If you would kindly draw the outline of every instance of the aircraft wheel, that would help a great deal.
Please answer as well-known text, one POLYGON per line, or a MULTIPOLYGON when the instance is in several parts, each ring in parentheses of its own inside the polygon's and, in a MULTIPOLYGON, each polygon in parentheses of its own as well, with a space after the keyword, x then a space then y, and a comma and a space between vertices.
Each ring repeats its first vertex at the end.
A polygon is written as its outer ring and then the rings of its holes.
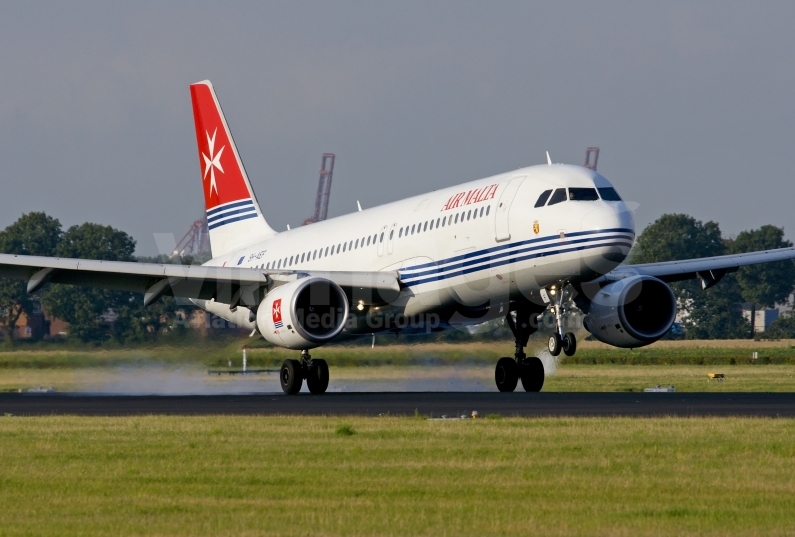
POLYGON ((570 332, 565 334, 562 343, 562 349, 566 356, 573 356, 576 351, 576 336, 570 332))
POLYGON ((561 353, 562 341, 560 335, 557 333, 553 333, 555 334, 551 335, 548 341, 548 347, 549 353, 553 356, 557 356, 561 353))
POLYGON ((500 392, 513 392, 517 386, 519 374, 517 362, 513 358, 503 357, 498 360, 495 370, 495 382, 500 392))
POLYGON ((307 387, 312 394, 322 394, 326 392, 329 382, 329 368, 327 362, 321 359, 312 359, 307 375, 307 387))
POLYGON ((520 373, 522 385, 526 392, 540 392, 543 386, 545 377, 543 364, 539 358, 535 357, 528 357, 523 362, 520 373))
POLYGON ((293 359, 288 359, 283 362, 280 372, 280 383, 285 394, 292 395, 297 394, 301 389, 303 381, 303 374, 301 362, 293 359))

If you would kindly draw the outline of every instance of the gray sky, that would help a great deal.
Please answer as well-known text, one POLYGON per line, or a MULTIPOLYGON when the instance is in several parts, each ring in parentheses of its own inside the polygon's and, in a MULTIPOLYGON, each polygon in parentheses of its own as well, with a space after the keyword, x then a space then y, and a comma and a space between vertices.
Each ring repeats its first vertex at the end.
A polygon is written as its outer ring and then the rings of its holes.
POLYGON ((135 236, 140 254, 157 254, 153 233, 173 232, 178 240, 203 210, 188 85, 203 78, 212 80, 267 219, 276 230, 297 224, 312 213, 321 152, 337 153, 330 216, 355 211, 357 198, 366 207, 543 161, 547 149, 554 161, 581 164, 586 146, 601 146, 599 171, 611 179, 625 198, 640 203, 636 216, 639 229, 666 212, 685 212, 703 220, 717 220, 727 235, 768 223, 786 227, 788 237, 795 238, 792 157, 795 140, 795 3, 791 2, 455 2, 193 2, 151 3, 5 2, 0 5, 0 228, 27 212, 44 210, 67 226, 88 221, 111 225, 135 236))

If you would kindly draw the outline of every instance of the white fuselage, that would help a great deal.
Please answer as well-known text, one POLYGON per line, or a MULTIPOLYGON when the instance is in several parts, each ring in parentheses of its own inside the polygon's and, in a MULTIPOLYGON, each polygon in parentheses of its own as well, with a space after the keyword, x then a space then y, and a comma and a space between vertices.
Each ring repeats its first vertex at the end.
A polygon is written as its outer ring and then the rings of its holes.
MULTIPOLYGON (((567 201, 549 206, 533 207, 544 190, 563 188, 601 188, 613 186, 603 177, 590 169, 566 165, 544 165, 531 167, 451 187, 279 233, 273 237, 212 260, 207 264, 291 271, 309 270, 320 271, 399 271, 402 290, 400 297, 378 311, 380 315, 416 318, 436 312, 443 323, 479 322, 506 313, 510 303, 523 297, 540 304, 539 290, 561 283, 588 281, 612 270, 626 258, 634 239, 634 221, 624 201, 567 201)), ((391 325, 382 319, 375 324, 354 324, 353 332, 373 332, 391 325)), ((229 320, 253 328, 253 323, 247 323, 240 313, 229 320)), ((222 316, 230 310, 218 304, 209 310, 222 316)), ((356 304, 351 304, 352 313, 356 314, 356 304)))

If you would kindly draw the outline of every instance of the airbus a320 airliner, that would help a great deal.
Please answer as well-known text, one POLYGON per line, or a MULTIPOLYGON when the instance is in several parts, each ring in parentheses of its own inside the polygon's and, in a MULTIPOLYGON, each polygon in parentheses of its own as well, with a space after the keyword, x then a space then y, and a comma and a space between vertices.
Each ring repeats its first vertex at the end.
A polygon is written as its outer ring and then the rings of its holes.
POLYGON ((202 266, 189 266, 0 255, 0 276, 27 280, 29 294, 50 283, 92 286, 143 293, 145 306, 164 296, 185 297, 209 312, 260 334, 272 344, 300 351, 300 359, 286 360, 281 367, 280 384, 287 395, 300 392, 304 379, 311 394, 324 394, 330 381, 327 362, 308 353, 344 334, 430 332, 504 317, 515 338, 515 356, 500 358, 494 372, 498 390, 511 393, 520 381, 526 391, 540 391, 544 382, 543 362, 524 353, 530 335, 538 329, 538 316, 548 310, 554 315, 556 328, 547 344, 551 355, 576 353, 576 337, 564 329, 564 317, 576 307, 584 313, 584 327, 598 340, 617 347, 639 348, 660 339, 670 330, 676 316, 676 300, 668 282, 699 278, 706 289, 740 266, 795 258, 795 248, 643 265, 622 266, 634 242, 635 230, 631 212, 612 184, 596 171, 577 166, 553 164, 531 166, 278 233, 268 225, 255 196, 210 81, 190 85, 200 166, 213 259, 202 266))

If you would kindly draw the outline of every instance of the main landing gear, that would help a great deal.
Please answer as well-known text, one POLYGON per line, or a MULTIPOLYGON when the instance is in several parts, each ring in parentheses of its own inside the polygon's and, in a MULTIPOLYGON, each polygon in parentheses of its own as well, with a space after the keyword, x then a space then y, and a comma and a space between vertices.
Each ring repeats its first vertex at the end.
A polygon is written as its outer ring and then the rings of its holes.
POLYGON ((500 358, 495 369, 495 381, 500 392, 511 392, 515 390, 520 379, 526 392, 537 392, 542 389, 544 382, 544 369, 541 360, 536 357, 527 357, 523 350, 527 343, 531 334, 537 330, 537 322, 538 312, 519 308, 516 312, 516 318, 510 313, 506 316, 506 320, 515 338, 516 349, 514 358, 506 357, 500 358))
POLYGON ((551 288, 547 293, 550 300, 555 318, 556 327, 555 332, 550 337, 548 341, 548 351, 553 356, 558 356, 562 350, 566 356, 573 356, 576 351, 576 338, 574 334, 570 332, 563 334, 563 317, 565 308, 571 291, 570 287, 567 286, 562 289, 551 288))
POLYGON ((284 361, 280 370, 280 380, 281 386, 284 392, 289 395, 297 394, 301 389, 304 379, 306 379, 309 391, 313 394, 323 394, 327 389, 329 382, 329 370, 327 362, 321 359, 312 359, 308 351, 304 350, 301 355, 301 360, 289 359, 284 361))

